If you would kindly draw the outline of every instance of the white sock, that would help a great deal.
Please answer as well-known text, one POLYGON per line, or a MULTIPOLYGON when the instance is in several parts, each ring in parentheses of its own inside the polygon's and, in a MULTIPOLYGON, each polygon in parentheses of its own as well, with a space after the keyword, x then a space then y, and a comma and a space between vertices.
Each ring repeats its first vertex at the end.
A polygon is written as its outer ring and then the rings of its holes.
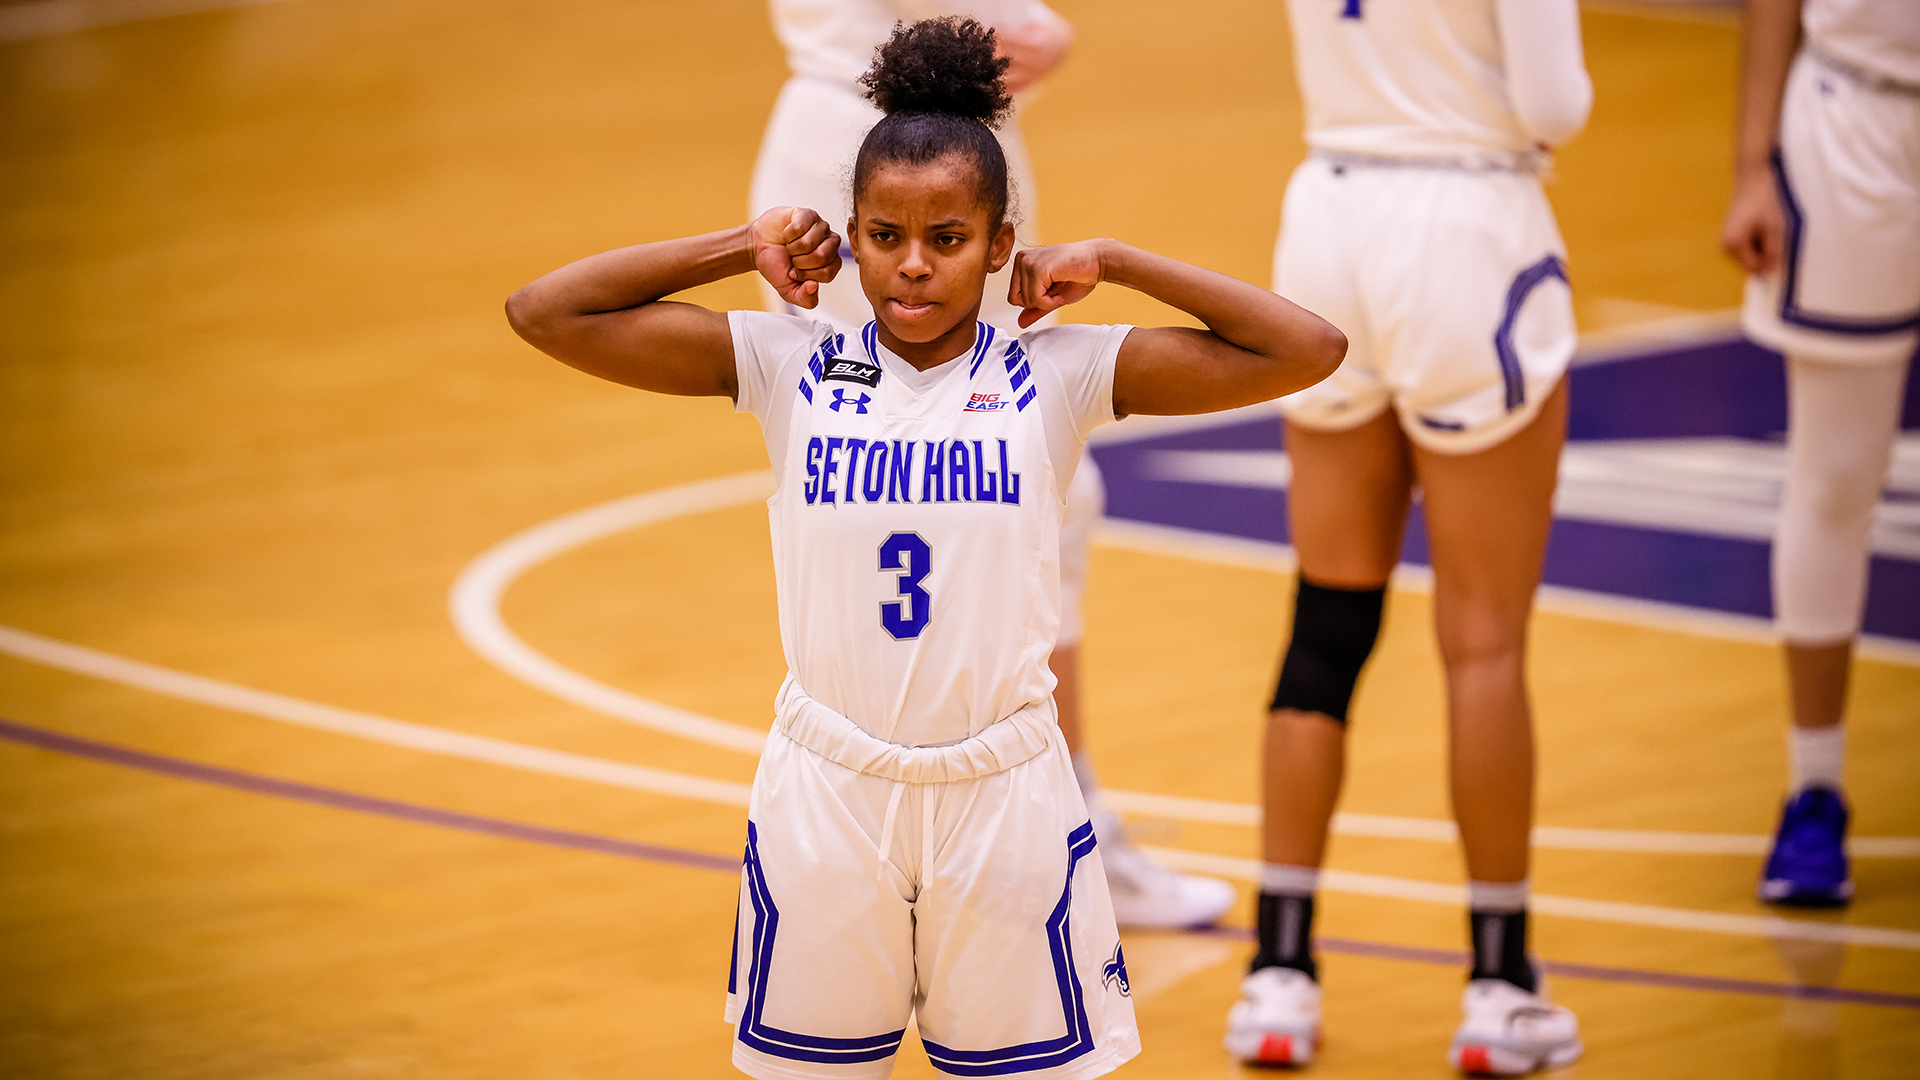
POLYGON ((1311 898, 1315 894, 1320 873, 1319 868, 1284 864, 1266 863, 1260 864, 1260 892, 1268 894, 1311 898))
POLYGON ((1494 913, 1512 913, 1526 910, 1530 896, 1530 879, 1510 883, 1499 883, 1468 880, 1469 908, 1473 912, 1494 913))
POLYGON ((1792 727, 1788 735, 1790 766, 1790 795, 1797 794, 1809 787, 1825 787, 1836 791, 1840 790, 1845 756, 1845 728, 1842 723, 1820 728, 1792 727))

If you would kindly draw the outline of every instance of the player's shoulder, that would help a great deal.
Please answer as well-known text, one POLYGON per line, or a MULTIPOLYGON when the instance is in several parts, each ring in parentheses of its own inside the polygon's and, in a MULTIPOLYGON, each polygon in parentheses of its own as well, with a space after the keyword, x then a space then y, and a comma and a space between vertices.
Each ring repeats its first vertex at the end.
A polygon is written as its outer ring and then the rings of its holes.
POLYGON ((745 343, 755 351, 771 358, 783 358, 787 355, 810 352, 825 340, 840 338, 840 332, 830 323, 798 315, 752 310, 735 310, 728 313, 730 325, 736 341, 745 343))

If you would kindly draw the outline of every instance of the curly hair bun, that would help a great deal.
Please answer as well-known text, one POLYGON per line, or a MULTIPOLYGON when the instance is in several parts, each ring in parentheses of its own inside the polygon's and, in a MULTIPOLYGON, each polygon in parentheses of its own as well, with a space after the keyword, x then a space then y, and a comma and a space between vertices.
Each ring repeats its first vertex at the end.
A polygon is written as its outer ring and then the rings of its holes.
POLYGON ((997 126, 1012 108, 1012 99, 1002 80, 1009 61, 996 55, 994 32, 972 18, 949 16, 896 26, 891 39, 877 49, 874 64, 859 81, 867 88, 866 96, 888 115, 924 113, 946 114, 997 126))

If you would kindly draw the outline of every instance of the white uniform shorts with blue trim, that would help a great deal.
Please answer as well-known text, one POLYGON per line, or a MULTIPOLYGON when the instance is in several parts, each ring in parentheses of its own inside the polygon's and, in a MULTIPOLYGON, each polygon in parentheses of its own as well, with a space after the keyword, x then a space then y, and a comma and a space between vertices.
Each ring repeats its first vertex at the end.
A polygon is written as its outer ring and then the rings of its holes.
POLYGON ((1500 443, 1529 424, 1570 363, 1577 337, 1565 268, 1565 247, 1537 177, 1528 172, 1448 167, 1441 163, 1352 162, 1315 155, 1300 165, 1288 184, 1274 270, 1274 290, 1335 324, 1350 341, 1345 361, 1328 380, 1279 400, 1287 420, 1312 429, 1336 431, 1358 427, 1392 406, 1409 439, 1439 453, 1472 453, 1500 443))
POLYGON ((1775 176, 1787 222, 1785 259, 1778 273, 1749 279, 1743 311, 1743 327, 1753 340, 1784 353, 1837 362, 1905 362, 1920 342, 1920 89, 1869 85, 1858 72, 1846 72, 1804 49, 1792 67, 1785 90, 1775 176))
POLYGON ((1125 966, 1099 852, 1051 707, 1029 709, 953 747, 903 748, 880 742, 796 691, 790 682, 754 781, 726 1018, 735 1025, 734 1066, 754 1077, 800 1080, 886 1077, 911 1018, 936 1069, 950 1075, 1072 1080, 1103 1075, 1139 1053, 1139 1042, 1125 966))

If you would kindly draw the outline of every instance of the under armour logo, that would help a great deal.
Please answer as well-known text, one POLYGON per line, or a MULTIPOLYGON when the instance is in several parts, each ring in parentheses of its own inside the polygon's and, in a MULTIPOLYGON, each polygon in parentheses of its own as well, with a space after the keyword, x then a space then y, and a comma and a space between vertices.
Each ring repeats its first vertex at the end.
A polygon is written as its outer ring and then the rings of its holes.
POLYGON ((856 408, 858 414, 864 415, 868 413, 867 405, 872 400, 865 392, 860 393, 857 399, 848 399, 845 389, 833 388, 834 399, 830 404, 831 409, 838 412, 843 405, 850 405, 856 408))
POLYGON ((1123 996, 1130 997, 1130 984, 1121 945, 1117 943, 1111 959, 1103 965, 1103 983, 1108 984, 1115 984, 1123 996))

